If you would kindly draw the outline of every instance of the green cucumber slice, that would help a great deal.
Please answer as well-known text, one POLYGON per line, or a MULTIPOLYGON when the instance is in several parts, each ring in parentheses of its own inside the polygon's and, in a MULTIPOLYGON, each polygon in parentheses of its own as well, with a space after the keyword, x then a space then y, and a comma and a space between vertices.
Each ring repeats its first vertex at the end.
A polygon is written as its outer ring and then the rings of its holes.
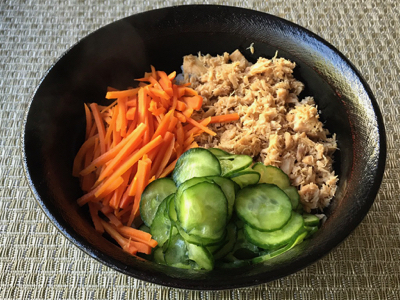
POLYGON ((264 249, 274 250, 286 245, 293 239, 297 237, 300 233, 304 232, 304 222, 303 218, 299 213, 293 212, 291 217, 288 223, 282 228, 278 230, 267 232, 260 231, 251 227, 247 224, 245 225, 244 230, 246 237, 251 242, 257 246, 264 249))
POLYGON ((257 172, 246 169, 242 171, 235 173, 230 176, 230 179, 236 183, 241 187, 239 188, 243 188, 247 186, 254 185, 258 183, 260 179, 260 174, 257 172))
POLYGON ((216 183, 204 181, 187 188, 175 197, 175 206, 178 220, 180 225, 187 234, 196 236, 202 239, 219 240, 225 232, 228 216, 228 206, 226 197, 221 188, 216 183))
POLYGON ((283 190, 288 196, 289 197, 292 204, 292 208, 295 210, 299 206, 300 200, 300 196, 297 188, 293 186, 290 186, 283 189, 283 190))
POLYGON ((169 200, 175 196, 174 193, 163 200, 160 205, 159 205, 150 229, 151 234, 153 239, 155 239, 158 243, 158 247, 162 247, 164 244, 170 237, 171 228, 172 224, 168 214, 169 210, 169 200))
POLYGON ((237 194, 235 204, 235 208, 238 215, 244 222, 261 231, 273 231, 281 228, 290 220, 292 209, 292 205, 288 196, 280 189, 276 185, 263 183, 257 185, 246 187, 240 190, 237 194))
POLYGON ((233 210, 236 195, 235 194, 236 186, 235 188, 235 183, 231 180, 227 178, 219 176, 218 176, 207 177, 214 182, 221 188, 225 195, 228 203, 228 220, 231 218, 233 210))
POLYGON ((253 166, 253 170, 254 170, 260 173, 261 177, 260 178, 260 183, 276 184, 274 185, 276 185, 283 190, 284 189, 290 186, 290 181, 288 175, 281 170, 280 168, 269 165, 267 166, 261 163, 257 163, 253 166))
POLYGON ((140 215, 143 221, 146 225, 150 227, 153 221, 154 217, 161 202, 168 196, 176 191, 176 186, 174 182, 171 178, 161 178, 151 182, 145 189, 142 194, 140 205, 140 215))
POLYGON ((305 226, 311 226, 309 227, 315 226, 319 226, 320 222, 320 219, 316 216, 312 214, 303 214, 303 215, 305 226))
POLYGON ((193 267, 193 269, 197 269, 212 270, 214 267, 214 259, 212 255, 205 247, 189 243, 187 243, 188 255, 189 259, 195 262, 196 263, 193 267))
POLYGON ((303 241, 307 236, 307 232, 302 232, 291 241, 285 246, 269 253, 252 259, 252 263, 255 264, 267 261, 268 260, 273 258, 286 252, 293 248, 295 246, 303 242, 303 241))
POLYGON ((211 152, 206 149, 202 148, 193 148, 188 150, 180 156, 177 162, 173 172, 172 177, 174 181, 178 187, 184 182, 189 179, 196 177, 215 176, 219 176, 221 173, 221 168, 218 159, 211 152))

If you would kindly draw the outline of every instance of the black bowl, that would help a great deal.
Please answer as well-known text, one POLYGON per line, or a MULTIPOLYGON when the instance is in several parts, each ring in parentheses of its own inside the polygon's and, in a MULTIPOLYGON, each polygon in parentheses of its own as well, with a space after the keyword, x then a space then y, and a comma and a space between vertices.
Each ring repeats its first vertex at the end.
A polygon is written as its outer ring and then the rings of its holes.
POLYGON ((331 45, 311 32, 288 21, 260 12, 232 7, 199 5, 166 8, 142 13, 117 21, 98 30, 83 39, 64 54, 45 76, 34 95, 25 119, 22 141, 25 170, 34 195, 46 214, 60 231, 78 247, 102 263, 121 272, 139 279, 162 285, 179 288, 209 290, 235 288, 260 284, 291 274, 320 259, 347 237, 363 219, 375 199, 382 179, 386 156, 386 140, 383 122, 378 106, 370 89, 353 65, 331 45), (314 237, 282 255, 265 263, 228 270, 215 270, 210 272, 182 270, 164 266, 130 256, 95 231, 85 210, 77 206, 76 199, 82 194, 77 179, 71 176, 73 159, 84 139, 85 123, 83 103, 103 101, 107 85, 123 89, 133 84, 133 80, 142 76, 152 63, 156 68, 169 72, 180 69, 183 55, 200 52, 214 55, 233 51, 239 48, 253 63, 259 56, 272 57, 277 50, 279 55, 296 62, 295 77, 305 83, 306 88, 302 95, 314 96, 321 112, 321 117, 330 131, 337 134, 339 150, 335 157, 335 168, 339 178, 338 189, 330 207, 326 210, 327 220, 314 237), (254 42, 255 53, 245 50, 254 42))

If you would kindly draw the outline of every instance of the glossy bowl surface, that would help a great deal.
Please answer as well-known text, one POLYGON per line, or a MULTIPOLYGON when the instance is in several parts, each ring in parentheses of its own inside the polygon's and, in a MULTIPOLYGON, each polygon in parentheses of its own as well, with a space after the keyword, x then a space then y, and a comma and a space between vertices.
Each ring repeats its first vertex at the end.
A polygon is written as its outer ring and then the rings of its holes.
POLYGON ((330 44, 304 28, 274 16, 256 11, 224 6, 188 5, 149 11, 128 17, 103 27, 84 38, 65 53, 53 66, 43 78, 33 97, 25 118, 22 139, 24 165, 29 183, 40 206, 58 229, 77 246, 91 256, 108 266, 133 277, 157 284, 184 289, 217 290, 255 285, 274 280, 293 273, 320 259, 347 237, 363 219, 375 199, 382 179, 386 156, 386 141, 383 121, 376 101, 369 87, 352 64, 330 44), (77 179, 71 176, 73 159, 84 139, 85 123, 83 103, 92 102, 103 103, 107 85, 123 89, 133 84, 135 78, 141 78, 150 65, 168 72, 180 70, 183 55, 200 53, 214 55, 233 51, 238 48, 253 63, 259 56, 270 58, 278 51, 278 55, 296 62, 295 77, 303 82, 306 88, 301 96, 314 96, 323 120, 330 131, 336 133, 340 150, 335 155, 335 169, 340 178, 336 196, 326 211, 328 219, 314 237, 282 255, 265 263, 228 270, 215 270, 211 272, 181 270, 159 265, 130 256, 95 231, 85 209, 77 207, 76 199, 82 194, 77 179), (247 49, 253 42, 255 50, 253 55, 247 49))

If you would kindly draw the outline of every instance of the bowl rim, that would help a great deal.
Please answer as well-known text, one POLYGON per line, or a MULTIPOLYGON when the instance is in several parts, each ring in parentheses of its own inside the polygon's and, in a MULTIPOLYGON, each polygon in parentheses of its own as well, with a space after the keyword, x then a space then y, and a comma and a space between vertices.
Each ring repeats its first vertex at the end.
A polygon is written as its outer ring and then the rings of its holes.
POLYGON ((321 37, 304 27, 278 16, 248 8, 227 5, 205 4, 191 4, 189 5, 176 5, 145 11, 127 16, 106 24, 98 28, 81 38, 66 49, 51 65, 42 76, 30 97, 29 102, 25 110, 21 126, 21 130, 19 146, 23 164, 24 173, 36 202, 47 217, 64 237, 66 237, 73 245, 101 263, 117 271, 134 278, 163 286, 181 289, 196 290, 222 290, 254 286, 284 277, 292 274, 314 263, 334 249, 348 237, 366 216, 376 198, 382 182, 385 168, 387 147, 385 128, 383 118, 380 109, 371 89, 366 81, 358 70, 349 59, 331 44, 321 37), (185 9, 192 9, 196 10, 199 7, 205 7, 210 10, 219 9, 228 9, 236 12, 240 14, 256 14, 261 17, 269 19, 284 24, 289 27, 299 30, 313 40, 327 47, 344 62, 359 79, 371 103, 379 132, 379 142, 376 150, 379 152, 379 157, 375 180, 370 190, 371 199, 365 202, 362 208, 344 231, 340 238, 332 239, 328 241, 322 251, 322 255, 308 260, 298 265, 289 273, 282 272, 272 279, 258 278, 253 275, 233 286, 226 283, 221 284, 217 283, 207 286, 195 281, 182 284, 176 282, 182 279, 170 278, 166 280, 156 278, 151 274, 133 274, 126 269, 120 262, 96 249, 90 248, 83 237, 69 227, 65 220, 59 220, 53 216, 40 196, 34 185, 28 168, 25 147, 25 129, 30 109, 37 93, 43 82, 52 70, 59 62, 66 55, 77 45, 97 32, 110 25, 124 20, 141 16, 149 15, 155 12, 185 9))

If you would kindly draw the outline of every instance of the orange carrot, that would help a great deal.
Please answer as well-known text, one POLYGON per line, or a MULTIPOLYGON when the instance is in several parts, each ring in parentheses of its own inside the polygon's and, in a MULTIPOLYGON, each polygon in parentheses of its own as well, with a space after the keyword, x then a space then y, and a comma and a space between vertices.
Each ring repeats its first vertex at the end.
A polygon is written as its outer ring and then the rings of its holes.
POLYGON ((212 116, 211 119, 210 123, 221 123, 235 121, 239 120, 240 118, 239 114, 235 113, 230 114, 216 116, 212 116))
POLYGON ((137 95, 139 88, 134 88, 136 89, 131 89, 120 91, 108 91, 106 95, 106 99, 116 99, 126 97, 131 97, 137 95))
POLYGON ((89 137, 90 132, 92 125, 92 115, 87 105, 85 103, 84 105, 86 121, 86 134, 85 136, 87 140, 89 137))
POLYGON ((150 177, 153 176, 159 177, 156 175, 160 167, 164 157, 166 154, 168 147, 170 147, 171 142, 174 140, 174 136, 171 132, 167 132, 165 135, 163 143, 160 148, 160 151, 157 153, 151 168, 150 177))
POLYGON ((130 244, 129 240, 128 240, 118 233, 118 231, 110 224, 102 220, 101 219, 101 223, 109 235, 120 245, 123 250, 135 256, 138 250, 134 246, 130 244))
POLYGON ((195 96, 187 97, 182 97, 182 99, 188 107, 193 109, 196 110, 200 110, 202 106, 203 100, 203 98, 199 95, 195 96))
POLYGON ((127 126, 127 121, 126 117, 127 107, 126 103, 127 101, 127 97, 121 97, 123 98, 118 98, 118 102, 119 112, 118 117, 116 123, 116 130, 120 132, 122 138, 126 136, 127 126))
POLYGON ((151 161, 148 159, 143 159, 138 162, 137 179, 136 193, 135 195, 134 204, 132 208, 131 214, 127 225, 130 226, 137 215, 142 194, 144 189, 148 183, 150 177, 151 161))
POLYGON ((94 146, 95 142, 98 137, 98 135, 94 135, 96 136, 93 136, 84 142, 74 159, 73 166, 72 176, 78 177, 81 170, 84 158, 84 156, 89 149, 94 146))
POLYGON ((205 132, 213 136, 217 135, 216 134, 215 132, 209 129, 203 125, 199 123, 191 118, 186 118, 186 121, 191 124, 199 128, 205 132))
POLYGON ((121 234, 129 238, 135 239, 148 242, 152 240, 152 238, 151 234, 134 228, 127 226, 123 226, 117 229, 121 234))
POLYGON ((104 228, 101 222, 101 219, 98 214, 98 210, 95 203, 89 203, 89 211, 95 228, 99 233, 103 233, 104 232, 104 228))
POLYGON ((133 106, 129 108, 126 113, 126 119, 129 120, 134 120, 136 116, 136 113, 137 107, 133 106))
POLYGON ((175 142, 175 137, 173 134, 172 139, 167 148, 164 155, 160 165, 158 168, 157 172, 155 173, 155 177, 157 177, 157 179, 165 168, 169 161, 173 151, 175 142))
POLYGON ((99 139, 100 143, 101 154, 105 153, 106 149, 105 141, 105 129, 103 120, 102 120, 98 106, 96 103, 91 103, 90 105, 95 121, 99 135, 99 139))

